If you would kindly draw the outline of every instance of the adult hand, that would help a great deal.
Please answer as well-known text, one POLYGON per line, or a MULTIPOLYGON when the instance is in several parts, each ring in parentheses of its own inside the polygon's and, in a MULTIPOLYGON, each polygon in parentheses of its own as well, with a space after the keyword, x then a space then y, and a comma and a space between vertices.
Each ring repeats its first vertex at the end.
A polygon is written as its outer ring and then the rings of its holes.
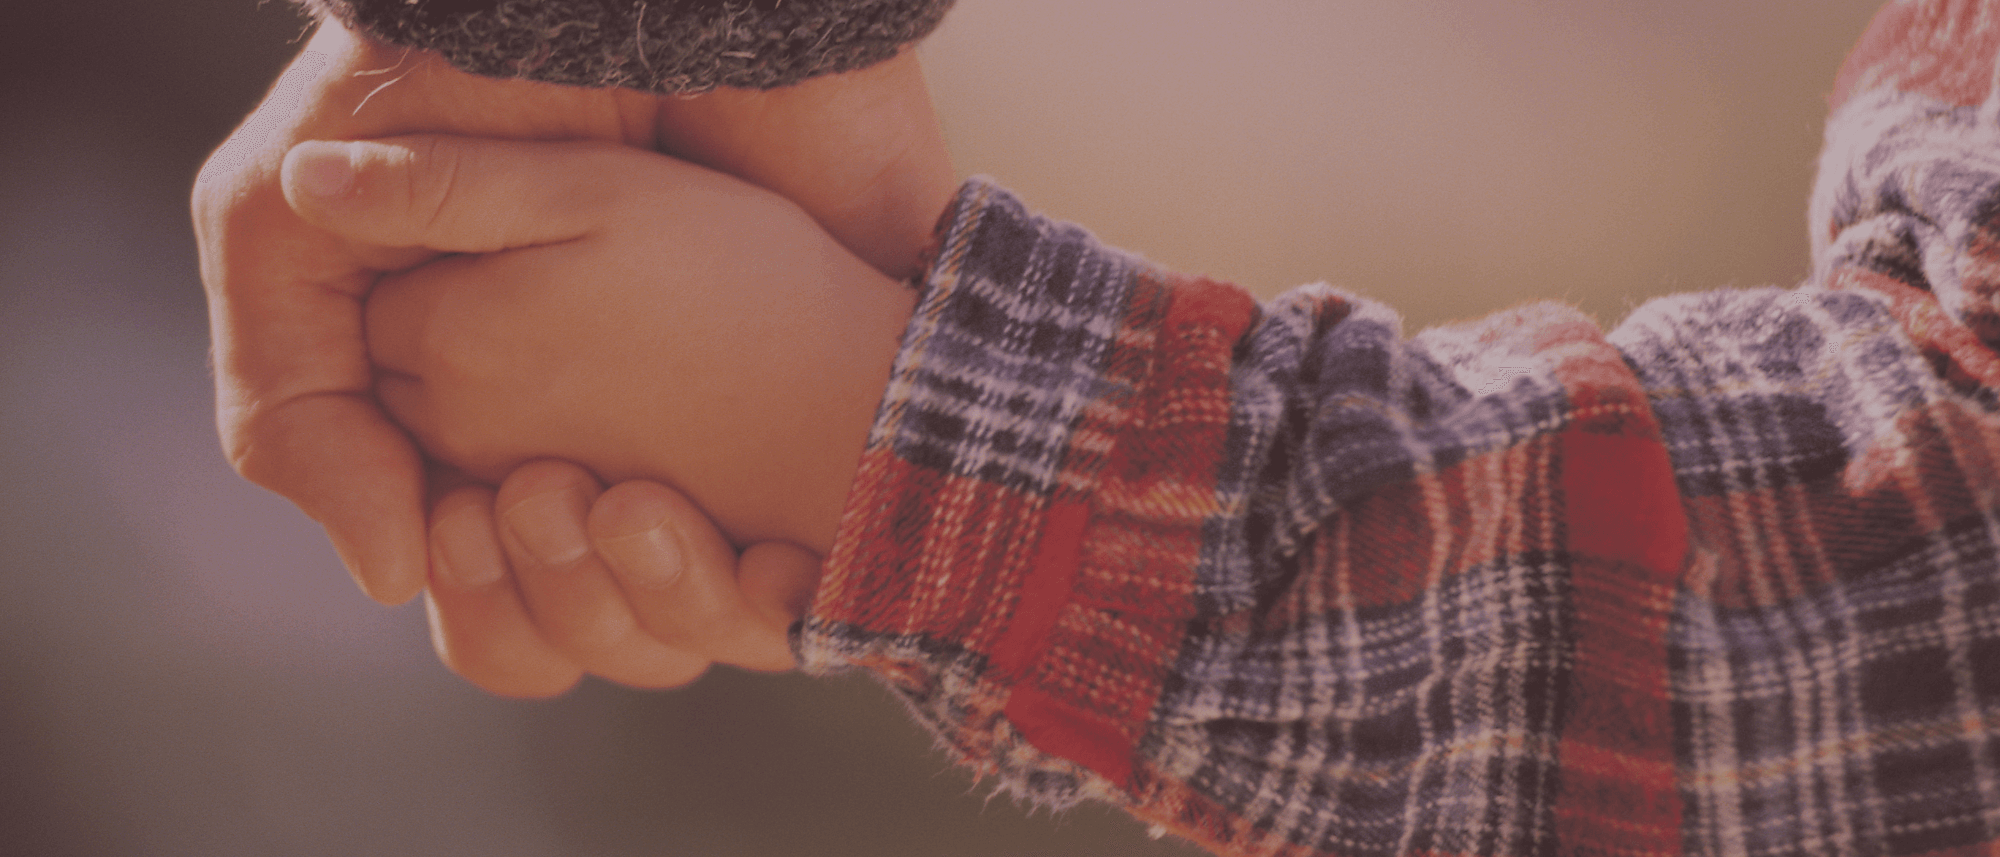
MULTIPOLYGON (((417 453, 368 398, 354 303, 381 271, 405 269, 434 255, 420 250, 354 244, 304 228, 276 194, 276 163, 293 141, 436 130, 521 139, 596 139, 669 149, 785 191, 854 251, 896 277, 908 276, 955 182, 913 53, 866 70, 767 93, 721 91, 691 99, 488 79, 458 72, 432 54, 380 45, 330 22, 322 27, 265 102, 205 165, 192 204, 215 333, 219 424, 230 459, 245 476, 294 500, 322 524, 365 592, 386 603, 400 603, 425 582, 424 476, 417 453)), ((496 540, 457 563, 492 562, 481 574, 505 574, 504 553, 496 540)), ((762 557, 791 555, 774 544, 745 555, 744 580, 754 579, 762 557)), ((452 611, 433 602, 434 639, 467 639, 440 626, 452 611)), ((794 588, 813 579, 817 569, 793 561, 788 579, 794 588)), ((680 526, 693 532, 710 524, 684 504, 662 508, 690 510, 680 526)), ((602 671, 633 683, 658 684, 609 667, 602 671)), ((453 518, 480 504, 452 501, 453 518)), ((705 647, 738 664, 725 643, 705 647)), ((542 635, 565 641, 576 636, 543 627, 542 635)), ((532 526, 535 517, 523 511, 513 519, 532 526)), ((474 531, 498 535, 492 521, 474 531)), ((453 628, 498 626, 467 621, 453 628)), ((574 662, 596 662, 573 651, 574 662)), ((432 480, 432 500, 444 490, 432 480)))
POLYGON ((955 182, 913 52, 865 70, 768 92, 721 91, 689 99, 491 79, 460 73, 433 54, 384 46, 327 22, 268 99, 204 166, 192 206, 215 343, 218 423, 230 462, 247 478, 289 498, 322 524, 362 590, 383 603, 402 603, 423 585, 427 563, 423 534, 424 473, 417 452, 371 401, 359 336, 358 300, 380 272, 407 268, 431 257, 422 251, 353 244, 307 228, 283 203, 275 173, 283 152, 300 139, 356 139, 425 130, 519 139, 597 139, 665 149, 787 194, 852 250, 893 277, 908 277, 955 182))
POLYGON ((592 139, 650 148, 654 141, 657 98, 643 94, 488 79, 458 72, 434 55, 387 47, 329 23, 322 25, 278 89, 211 160, 193 190, 192 211, 211 317, 220 434, 229 460, 244 477, 287 497, 322 525, 363 591, 389 605, 409 600, 426 582, 425 475, 417 450, 376 406, 362 337, 360 301, 381 271, 408 268, 432 256, 429 252, 352 242, 312 228, 293 213, 279 188, 278 169, 284 154, 297 140, 371 137, 425 130, 525 139, 592 139))

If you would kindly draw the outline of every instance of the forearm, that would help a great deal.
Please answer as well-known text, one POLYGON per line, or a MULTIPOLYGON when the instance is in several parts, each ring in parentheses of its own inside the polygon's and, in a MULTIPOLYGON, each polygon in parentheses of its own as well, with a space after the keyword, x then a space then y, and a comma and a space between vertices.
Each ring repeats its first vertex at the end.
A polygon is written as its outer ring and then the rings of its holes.
MULTIPOLYGON (((1654 300, 1610 335, 1573 307, 1544 302, 1406 338, 1393 310, 1325 288, 1301 290, 1254 313, 1240 291, 1158 270, 976 185, 958 201, 884 401, 816 601, 795 644, 809 672, 865 667, 886 679, 963 762, 1044 805, 1103 798, 1225 853, 1391 853, 1469 841, 1494 854, 1535 851, 1537 838, 1580 851, 1677 853, 1685 832, 1771 831, 1773 854, 1814 848, 1787 790, 1833 745, 1881 780, 1863 795, 1825 798, 1816 811, 1847 815, 1881 795, 1921 793, 1933 771, 1897 729, 1956 735, 1949 664, 1973 662, 2000 637, 1992 598, 1937 621, 1954 580, 1993 586, 1991 509, 1970 510, 1959 486, 2000 482, 1990 460, 1956 453, 1994 434, 1983 405, 1997 380, 1990 358, 1913 288, 1870 294, 1744 290, 1654 300), (1882 689, 1854 718, 1814 725, 1810 744, 1759 729, 1809 699, 1853 699, 1855 682, 1882 689), (1853 650, 1845 633, 1773 638, 1769 623, 1863 633, 1853 650), (1939 379, 1910 336, 1953 367, 1939 379)), ((1959 846, 1991 838, 1954 816, 1983 786, 1969 771, 1936 781, 1939 799, 1896 803, 1899 823, 1959 846)), ((1850 288, 1881 276, 1906 249, 1858 235, 1841 276, 1850 288)), ((1983 730, 1947 742, 1952 759, 1972 758, 1983 730)), ((1861 207, 1908 204, 1888 180, 1861 207)), ((1729 839, 1688 842, 1688 852, 1724 849, 1729 839)), ((2000 717, 2000 704, 1981 696, 1976 717, 2000 717)), ((1965 251, 1939 239, 1936 264, 1965 251)))
MULTIPOLYGON (((647 440, 655 452, 674 456, 673 470, 605 472, 607 479, 661 475, 685 489, 739 545, 768 540, 790 541, 823 555, 833 547, 835 532, 915 300, 914 293, 839 248, 830 246, 799 269, 772 276, 788 285, 764 292, 754 323, 713 327, 714 346, 690 351, 714 355, 731 365, 662 367, 687 379, 691 387, 685 400, 659 403, 663 425, 691 425, 685 435, 672 430, 647 440), (725 431, 714 431, 715 420, 693 411, 706 403, 730 410, 725 431), (702 450, 704 454, 688 459, 685 450, 702 450)), ((682 300, 663 311, 698 313, 693 301, 682 300)), ((738 295, 718 295, 717 300, 740 303, 738 295)))

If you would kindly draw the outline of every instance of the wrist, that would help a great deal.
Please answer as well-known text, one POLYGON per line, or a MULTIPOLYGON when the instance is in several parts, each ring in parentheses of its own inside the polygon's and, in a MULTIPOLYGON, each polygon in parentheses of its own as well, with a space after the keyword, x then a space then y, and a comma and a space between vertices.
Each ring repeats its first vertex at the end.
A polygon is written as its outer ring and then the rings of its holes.
POLYGON ((819 77, 786 88, 763 91, 721 89, 696 97, 665 96, 658 103, 657 141, 662 152, 750 181, 796 203, 848 250, 894 280, 906 280, 920 273, 920 259, 935 223, 959 185, 915 53, 906 47, 898 56, 858 71, 819 77))
POLYGON ((925 274, 925 253, 933 239, 939 221, 961 185, 949 163, 917 156, 900 157, 856 204, 855 223, 859 225, 852 229, 857 254, 894 281, 908 282, 925 274))
POLYGON ((796 504, 787 528, 795 534, 788 539, 824 555, 832 549, 839 523, 918 296, 915 292, 872 268, 857 264, 829 283, 822 306, 806 309, 821 318, 806 359, 796 370, 794 388, 802 394, 796 402, 795 442, 803 458, 796 492, 786 491, 796 504))
MULTIPOLYGON (((661 312, 709 320, 678 335, 686 354, 702 357, 664 365, 658 370, 678 379, 676 395, 661 399, 633 425, 656 427, 632 438, 658 465, 650 471, 600 473, 612 481, 635 476, 660 478, 679 487, 707 511, 736 545, 783 540, 824 554, 830 548, 917 298, 916 292, 876 270, 821 231, 799 207, 774 195, 753 194, 763 215, 722 218, 769 231, 750 242, 768 249, 746 282, 761 283, 752 294, 723 290, 684 292, 663 300, 661 312)), ((607 460, 645 460, 612 455, 607 460)))

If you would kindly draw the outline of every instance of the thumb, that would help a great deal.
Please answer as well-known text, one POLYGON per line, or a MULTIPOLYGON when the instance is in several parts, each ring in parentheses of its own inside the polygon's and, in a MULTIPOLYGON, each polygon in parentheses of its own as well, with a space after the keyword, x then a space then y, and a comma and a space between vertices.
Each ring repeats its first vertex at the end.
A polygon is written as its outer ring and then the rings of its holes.
POLYGON ((419 247, 447 253, 484 253, 569 240, 587 234, 597 226, 606 205, 620 192, 619 175, 629 151, 615 145, 591 142, 529 142, 424 134, 352 142, 306 141, 293 146, 283 162, 281 177, 285 198, 305 221, 354 242, 387 247, 419 247))

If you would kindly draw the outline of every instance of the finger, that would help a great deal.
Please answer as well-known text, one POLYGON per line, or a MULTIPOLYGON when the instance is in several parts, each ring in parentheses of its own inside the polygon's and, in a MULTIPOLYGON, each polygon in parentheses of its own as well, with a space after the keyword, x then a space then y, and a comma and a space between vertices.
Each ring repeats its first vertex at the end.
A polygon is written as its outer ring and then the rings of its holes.
POLYGON ((745 550, 739 560, 738 585, 746 600, 775 629, 788 636, 790 626, 805 616, 816 592, 821 574, 822 560, 817 554, 791 543, 774 541, 756 544, 745 550))
POLYGON ((401 432, 384 419, 369 395, 372 373, 362 348, 360 296, 374 280, 373 275, 322 260, 342 256, 330 236, 288 233, 288 223, 304 229, 275 190, 248 193, 237 206, 227 205, 218 184, 197 191, 193 209, 211 310, 218 432, 229 461, 244 478, 284 496, 325 527, 344 563, 367 595, 389 605, 405 602, 422 588, 426 569, 420 458, 401 432))
POLYGON ((704 514, 678 493, 654 482, 632 481, 611 487, 591 506, 588 524, 592 544, 620 583, 639 622, 655 637, 718 661, 759 670, 788 670, 793 664, 782 626, 760 612, 736 585, 736 553, 704 514))
POLYGON ((422 588, 426 563, 423 504, 424 486, 422 461, 402 430, 388 423, 369 396, 329 393, 292 399, 234 423, 227 415, 221 418, 226 447, 237 447, 232 456, 236 469, 249 481, 284 495, 324 528, 331 544, 364 593, 386 606, 405 603, 422 588))
POLYGON ((502 542, 529 613, 544 637, 590 672, 610 680, 638 687, 674 687, 690 683, 704 673, 711 659, 648 635, 637 619, 622 589, 593 551, 585 531, 587 511, 602 489, 593 475, 570 463, 544 460, 518 467, 502 484, 496 503, 502 520, 502 542))
POLYGON ((469 488, 487 488, 487 484, 467 474, 458 468, 431 458, 425 462, 425 468, 427 489, 426 496, 426 507, 435 511, 444 497, 459 490, 469 488))
POLYGON ((364 336, 369 358, 377 370, 421 377, 425 368, 426 331, 433 329, 442 298, 458 282, 482 283, 479 266, 495 257, 479 256, 450 256, 409 271, 383 276, 370 292, 364 310, 364 336))
POLYGON ((592 142, 525 142, 439 135, 412 135, 357 142, 305 141, 289 150, 282 168, 283 193, 295 211, 307 221, 349 240, 391 247, 421 247, 445 252, 480 253, 565 241, 590 233, 621 189, 611 177, 629 173, 635 153, 617 145, 592 142))
POLYGON ((474 374, 482 378, 497 372, 485 357, 504 336, 469 334, 489 330, 475 319, 505 299, 489 288, 488 269, 505 259, 518 261, 519 256, 505 255, 451 256, 410 271, 383 277, 367 301, 365 337, 368 353, 376 368, 374 392, 381 409, 431 458, 449 462, 481 481, 499 484, 520 459, 508 457, 500 447, 515 449, 525 440, 517 424, 504 418, 504 400, 480 395, 481 381, 466 374, 466 367, 481 367, 474 374), (475 410, 466 411, 467 402, 475 403, 475 410), (472 295, 462 285, 476 286, 472 295))
POLYGON ((533 623, 510 577, 492 522, 493 492, 478 486, 458 489, 442 497, 434 512, 431 533, 434 561, 426 603, 434 646, 441 661, 459 675, 490 692, 509 697, 543 698, 563 693, 581 679, 583 669, 544 639, 533 623))

